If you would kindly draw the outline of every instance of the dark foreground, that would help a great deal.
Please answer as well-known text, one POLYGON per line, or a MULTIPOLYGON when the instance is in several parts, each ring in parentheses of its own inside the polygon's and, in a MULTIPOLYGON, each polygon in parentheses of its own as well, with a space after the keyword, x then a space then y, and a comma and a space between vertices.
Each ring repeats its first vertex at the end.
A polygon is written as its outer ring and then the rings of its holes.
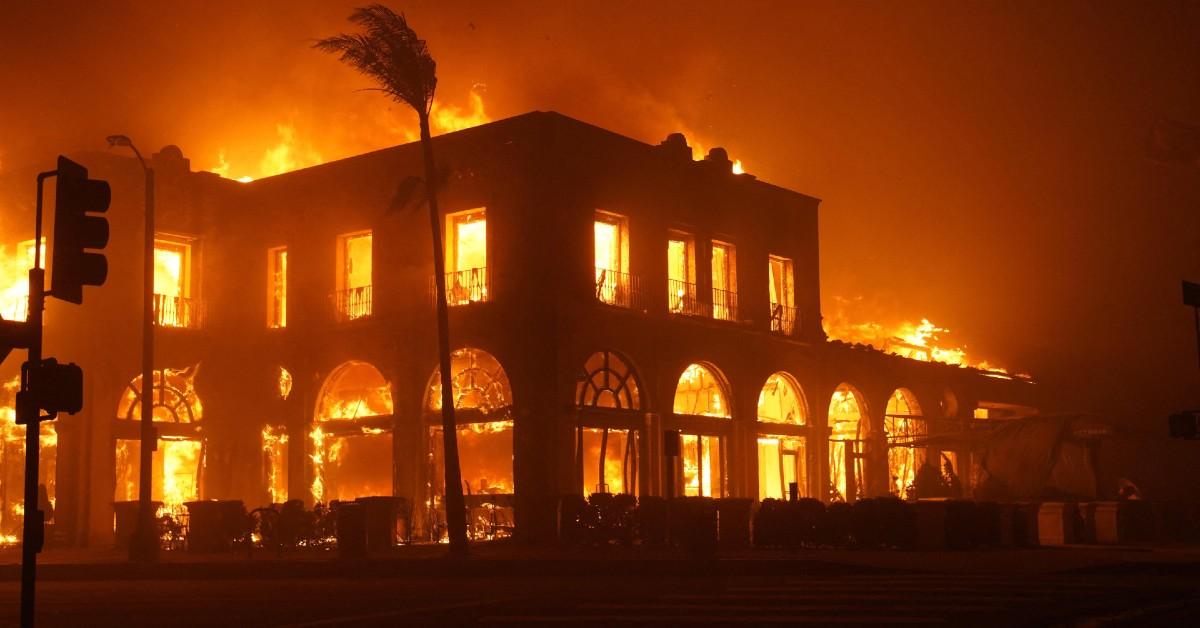
MULTIPOLYGON (((294 556, 278 560, 220 558, 200 561, 171 561, 146 569, 132 569, 109 556, 45 566, 40 584, 38 617, 40 626, 319 626, 480 625, 752 624, 925 625, 1196 625, 1200 618, 1200 553, 1190 550, 1122 551, 1075 549, 956 552, 803 552, 793 556, 749 553, 706 562, 626 551, 559 554, 544 550, 533 556, 512 548, 482 550, 466 561, 451 561, 429 554, 397 555, 364 563, 346 563, 323 556, 294 556)), ((14 567, 4 566, 0 586, 0 622, 16 620, 19 588, 14 567)))

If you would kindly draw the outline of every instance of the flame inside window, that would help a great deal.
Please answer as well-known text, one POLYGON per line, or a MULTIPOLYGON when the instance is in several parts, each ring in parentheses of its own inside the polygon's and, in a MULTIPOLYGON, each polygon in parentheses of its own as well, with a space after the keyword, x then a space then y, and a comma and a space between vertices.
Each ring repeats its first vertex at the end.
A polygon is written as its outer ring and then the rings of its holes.
POLYGON ((805 470, 805 438, 770 435, 760 435, 757 439, 758 453, 759 499, 788 499, 792 482, 796 484, 799 498, 807 496, 807 480, 805 470))
POLYGON ((731 416, 724 387, 716 375, 707 367, 697 364, 691 364, 684 370, 679 379, 675 393, 673 410, 675 414, 705 416, 727 418, 731 416))
POLYGON ((806 421, 806 409, 798 385, 793 378, 785 373, 778 372, 769 376, 759 394, 757 416, 759 421, 773 423, 782 423, 796 425, 804 425, 806 421))
MULTIPOLYGON (((203 464, 203 442, 198 440, 160 439, 157 448, 152 454, 152 500, 162 502, 162 512, 178 515, 186 513, 185 503, 199 499, 203 464)), ((116 488, 115 501, 137 501, 139 493, 140 465, 140 440, 119 439, 116 443, 116 488)))
MULTIPOLYGON (((15 423, 15 396, 20 387, 19 376, 0 385, 0 546, 19 543, 21 539, 24 511, 23 502, 26 428, 15 423)), ((52 522, 54 518, 53 510, 56 503, 56 469, 58 440, 55 422, 41 422, 40 427, 40 447, 39 486, 45 488, 46 503, 42 504, 42 510, 46 512, 47 521, 52 522)))
MULTIPOLYGON (((832 396, 828 414, 830 433, 829 450, 829 469, 831 489, 835 500, 848 500, 847 462, 851 453, 863 453, 862 446, 867 437, 868 423, 865 419, 862 406, 858 396, 852 388, 844 384, 838 387, 832 396)), ((855 486, 861 491, 863 476, 863 459, 856 456, 853 460, 853 473, 857 482, 855 486)))
POLYGON ((681 477, 684 496, 693 496, 719 497, 724 494, 724 477, 721 462, 721 438, 716 436, 688 434, 682 434, 680 463, 682 468, 681 477))
POLYGON ((907 497, 913 486, 917 470, 925 461, 926 453, 924 448, 917 448, 910 444, 912 440, 925 435, 925 423, 921 417, 921 410, 914 395, 905 388, 895 390, 889 399, 884 416, 884 427, 888 442, 888 453, 889 492, 901 498, 907 497))
MULTIPOLYGON (((200 438, 197 425, 203 417, 203 407, 194 389, 194 379, 198 369, 198 365, 185 369, 165 368, 154 372, 154 386, 151 391, 153 421, 164 424, 152 461, 152 499, 163 502, 163 511, 178 515, 184 513, 184 503, 200 498, 204 465, 204 441, 200 438)), ((114 497, 116 501, 135 501, 138 497, 140 458, 140 440, 118 439, 116 443, 116 484, 114 497)), ((128 386, 118 405, 118 421, 136 421, 141 419, 142 379, 139 374, 128 386)))
POLYGON ((638 452, 638 434, 637 430, 596 428, 582 428, 581 438, 583 475, 583 489, 585 497, 595 492, 617 494, 637 494, 638 452))
POLYGON ((263 464, 266 485, 272 503, 282 503, 288 501, 288 436, 286 428, 281 426, 266 426, 262 432, 263 464))
POLYGON ((310 450, 309 457, 312 463, 313 478, 309 489, 316 503, 392 494, 392 436, 386 430, 363 423, 368 420, 392 416, 393 404, 390 384, 374 366, 366 362, 352 361, 340 366, 331 373, 321 391, 316 411, 317 424, 309 432, 310 450))
MULTIPOLYGON (((5 246, 0 246, 0 317, 6 320, 25 321, 28 313, 28 272, 34 265, 35 252, 33 239, 18 244, 15 253, 10 254, 5 246)), ((46 248, 44 238, 41 248, 43 261, 45 259, 46 248)))

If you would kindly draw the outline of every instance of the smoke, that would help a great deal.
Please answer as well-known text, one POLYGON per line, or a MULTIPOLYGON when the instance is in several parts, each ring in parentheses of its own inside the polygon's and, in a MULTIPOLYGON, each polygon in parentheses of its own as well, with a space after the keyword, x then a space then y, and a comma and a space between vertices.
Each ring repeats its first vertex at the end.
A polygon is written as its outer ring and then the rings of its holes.
MULTIPOLYGON (((1195 169, 1148 160, 1145 142, 1159 118, 1200 124, 1200 6, 1066 3, 848 5, 844 3, 644 3, 623 0, 601 3, 393 2, 429 42, 439 70, 438 103, 470 112, 474 85, 484 84, 487 117, 498 119, 532 110, 556 110, 651 143, 682 130, 693 144, 724 147, 759 178, 821 198, 821 285, 827 303, 839 295, 884 322, 927 318, 949 328, 970 354, 1037 376, 1066 407, 1101 411, 1156 427, 1165 413, 1200 404, 1190 314, 1177 299, 1180 278, 1200 279, 1200 185, 1195 169)), ((268 156, 292 166, 331 160, 411 140, 416 126, 413 112, 368 90, 369 81, 311 47, 312 40, 352 28, 345 18, 362 0, 114 2, 17 1, 0 8, 0 206, 5 220, 31 205, 32 175, 60 152, 102 148, 106 134, 129 133, 146 153, 177 143, 197 168, 260 176, 268 171, 268 156)))

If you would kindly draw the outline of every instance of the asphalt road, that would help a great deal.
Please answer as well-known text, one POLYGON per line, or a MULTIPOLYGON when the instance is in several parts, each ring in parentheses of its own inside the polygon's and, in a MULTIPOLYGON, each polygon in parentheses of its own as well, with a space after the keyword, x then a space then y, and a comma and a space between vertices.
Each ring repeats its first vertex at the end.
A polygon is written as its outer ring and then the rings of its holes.
MULTIPOLYGON (((865 574, 713 577, 647 577, 579 573, 575 576, 476 574, 470 577, 432 578, 413 573, 381 578, 326 577, 208 580, 65 580, 40 583, 38 625, 79 627, 130 626, 259 626, 616 625, 771 624, 1036 626, 1041 625, 1196 625, 1200 617, 1200 577, 1191 575, 1088 573, 980 575, 976 574, 865 574)), ((16 622, 19 586, 12 581, 0 583, 0 618, 16 622)))

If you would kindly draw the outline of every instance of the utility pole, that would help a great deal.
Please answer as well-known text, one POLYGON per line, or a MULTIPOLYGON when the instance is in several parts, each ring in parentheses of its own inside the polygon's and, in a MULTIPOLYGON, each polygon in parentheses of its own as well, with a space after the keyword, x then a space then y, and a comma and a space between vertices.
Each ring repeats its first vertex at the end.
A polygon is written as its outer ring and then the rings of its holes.
POLYGON ((130 544, 129 551, 131 560, 142 562, 154 562, 157 558, 159 541, 155 521, 155 513, 152 507, 153 453, 157 448, 157 435, 153 420, 153 394, 155 389, 153 363, 154 349, 154 270, 155 206, 155 173, 146 163, 142 155, 129 137, 124 135, 113 135, 106 138, 110 147, 117 146, 129 147, 142 167, 144 175, 143 287, 142 320, 142 377, 140 389, 139 509, 130 544))

